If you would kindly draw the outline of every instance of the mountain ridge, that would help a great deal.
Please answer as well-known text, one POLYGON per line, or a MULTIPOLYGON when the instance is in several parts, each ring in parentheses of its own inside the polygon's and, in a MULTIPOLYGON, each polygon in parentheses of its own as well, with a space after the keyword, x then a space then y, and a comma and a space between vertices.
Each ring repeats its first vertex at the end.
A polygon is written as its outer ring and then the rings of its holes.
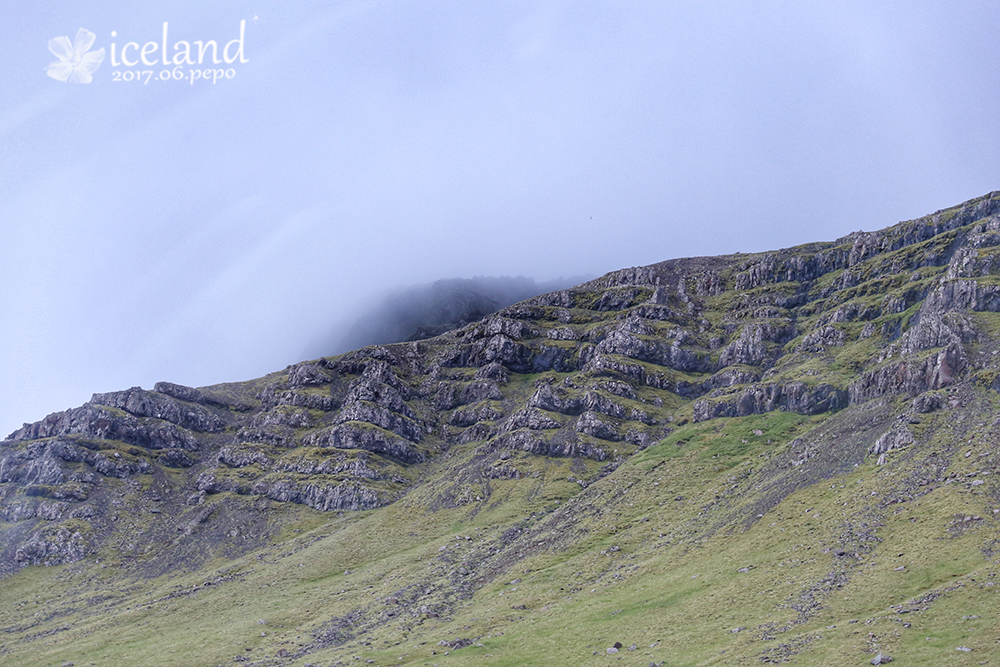
MULTIPOLYGON (((0 444, 0 573, 12 582, 64 575, 86 597, 83 575, 110 563, 114 603, 101 613, 49 600, 50 620, 70 615, 75 623, 24 623, 0 614, 10 633, 38 651, 40 636, 82 637, 89 622, 118 627, 153 602, 127 592, 130 578, 199 580, 202 593, 218 571, 226 587, 262 591, 263 563, 276 578, 300 553, 313 581, 378 593, 374 601, 328 600, 296 583, 311 605, 283 624, 281 643, 251 632, 244 617, 202 656, 161 657, 143 664, 344 664, 365 651, 383 664, 422 664, 438 652, 417 641, 407 657, 388 657, 405 641, 441 636, 451 664, 482 664, 487 650, 499 665, 607 659, 610 641, 593 655, 527 629, 564 627, 578 640, 631 627, 597 609, 576 578, 652 621, 632 619, 646 639, 669 635, 673 649, 635 646, 636 659, 684 664, 800 661, 807 665, 900 649, 915 664, 934 664, 945 656, 904 637, 901 622, 864 607, 875 636, 826 639, 818 620, 850 610, 839 591, 864 585, 950 639, 940 608, 962 598, 981 605, 972 573, 989 583, 1000 548, 984 536, 1000 508, 993 443, 1000 372, 1000 191, 913 221, 777 251, 673 260, 616 271, 576 287, 536 296, 431 339, 372 347, 296 364, 256 380, 197 388, 166 383, 95 395, 87 404, 21 427, 0 444), (824 507, 814 520, 789 523, 791 545, 816 553, 795 563, 794 586, 773 572, 781 565, 757 549, 783 549, 762 520, 786 521, 799 496, 824 507), (721 621, 705 602, 714 594, 691 586, 706 543, 710 577, 756 624, 706 638, 704 629, 721 621), (921 569, 920 582, 898 587, 870 561, 887 558, 881 544, 919 544, 928 556, 900 566, 921 569), (927 527, 905 531, 895 511, 919 505, 936 518, 935 530, 962 549, 951 566, 927 527), (676 601, 638 602, 646 579, 688 591, 676 601), (738 579, 759 580, 781 598, 766 608, 741 594, 738 579), (517 604, 503 612, 490 602, 515 585, 501 580, 525 579, 517 604), (726 569, 740 553, 758 553, 757 563, 726 569), (701 619, 698 630, 666 621, 687 615, 701 619), (235 638, 251 647, 233 658, 235 638), (506 632, 533 638, 513 644, 506 632), (962 590, 949 588, 954 568, 962 590)), ((73 642, 56 643, 31 663, 23 650, 2 646, 27 665, 73 655, 73 642)), ((91 649, 106 660, 124 655, 110 635, 101 635, 91 649)), ((970 660, 991 655, 983 630, 970 660)))
POLYGON ((455 278, 437 280, 431 283, 395 290, 384 297, 378 306, 363 314, 332 346, 324 344, 321 349, 321 356, 330 356, 375 344, 388 344, 426 339, 479 320, 500 309, 539 294, 572 286, 584 280, 560 279, 538 282, 531 278, 502 276, 498 277, 478 276, 469 279, 455 278))

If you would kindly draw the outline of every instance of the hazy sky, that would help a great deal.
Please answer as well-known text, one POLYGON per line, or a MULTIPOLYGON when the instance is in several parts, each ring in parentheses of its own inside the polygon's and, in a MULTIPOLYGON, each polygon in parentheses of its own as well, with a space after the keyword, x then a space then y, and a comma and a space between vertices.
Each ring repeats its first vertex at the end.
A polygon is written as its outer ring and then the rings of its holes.
POLYGON ((770 249, 888 226, 1000 188, 1000 9, 995 1, 516 2, 115 2, 38 0, 6 8, 0 28, 0 235, 0 437, 50 412, 82 404, 94 393, 167 380, 192 385, 249 379, 300 360, 307 346, 392 287, 448 277, 526 275, 540 280, 605 271, 678 257, 770 249), (62 82, 47 75, 49 40, 65 35, 71 43, 82 26, 96 35, 89 52, 106 51, 90 83, 62 82), (201 41, 205 64, 185 63, 182 41, 196 62, 201 41), (190 79, 207 66, 219 80, 190 79), (167 54, 162 53, 163 23, 168 23, 167 54), (212 39, 221 63, 210 63, 212 39))

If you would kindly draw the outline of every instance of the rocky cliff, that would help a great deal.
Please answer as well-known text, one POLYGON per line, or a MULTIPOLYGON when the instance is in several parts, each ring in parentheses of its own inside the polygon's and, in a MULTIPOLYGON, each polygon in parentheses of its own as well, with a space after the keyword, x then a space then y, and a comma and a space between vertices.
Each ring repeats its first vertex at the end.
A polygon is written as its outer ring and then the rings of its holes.
MULTIPOLYGON (((693 443, 691 434, 712 423, 774 414, 792 415, 815 430, 780 439, 754 427, 732 447, 741 452, 756 445, 782 448, 772 467, 757 470, 753 498, 738 479, 704 506, 702 524, 690 530, 705 536, 753 524, 799 489, 845 474, 864 462, 887 465, 895 453, 931 439, 912 432, 909 423, 973 403, 1000 388, 1000 195, 999 191, 944 211, 878 231, 773 252, 675 260, 615 272, 576 287, 537 296, 428 340, 364 348, 338 356, 299 363, 258 380, 195 389, 168 383, 93 396, 87 404, 21 427, 0 444, 0 573, 13 577, 24 566, 69 564, 100 557, 142 566, 147 574, 197 570, 217 557, 238 558, 276 542, 300 510, 337 515, 407 503, 426 512, 483 506, 497 490, 555 469, 568 486, 561 497, 580 503, 628 461, 665 461, 693 443)), ((519 537, 527 528, 514 521, 478 557, 478 576, 460 575, 459 598, 489 584, 511 568, 510 550, 537 550, 519 537)), ((346 645, 377 622, 363 609, 355 620, 332 619, 310 650, 346 645)), ((836 548, 855 559, 869 548, 855 536, 836 548)), ((415 599, 395 603, 423 618, 435 608, 415 599)))

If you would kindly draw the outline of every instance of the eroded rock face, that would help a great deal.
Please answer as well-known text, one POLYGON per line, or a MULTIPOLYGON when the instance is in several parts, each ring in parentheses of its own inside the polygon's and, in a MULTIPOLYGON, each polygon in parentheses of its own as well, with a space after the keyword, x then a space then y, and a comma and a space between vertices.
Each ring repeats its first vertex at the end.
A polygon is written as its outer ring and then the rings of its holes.
POLYGON ((712 389, 723 388, 741 384, 746 384, 758 382, 761 378, 761 373, 752 369, 737 367, 728 367, 721 370, 712 376, 708 383, 712 389))
POLYGON ((404 400, 400 392, 394 387, 376 380, 366 378, 354 385, 348 393, 345 399, 345 407, 363 404, 369 404, 380 407, 403 416, 411 420, 415 419, 415 415, 404 400))
POLYGON ((964 364, 966 357, 963 344, 976 341, 980 336, 966 316, 956 312, 951 312, 941 315, 931 312, 924 313, 922 308, 919 319, 894 343, 886 347, 877 357, 878 363, 899 356, 913 356, 926 350, 954 346, 957 352, 962 358, 964 364))
POLYGON ((564 404, 563 400, 555 393, 550 384, 542 384, 528 400, 528 406, 556 412, 563 412, 564 404))
POLYGON ((475 380, 490 380, 502 384, 509 381, 509 375, 504 367, 500 363, 492 362, 478 368, 475 374, 475 380))
POLYGON ((604 420, 594 412, 589 411, 582 414, 578 419, 575 427, 577 431, 599 439, 614 442, 622 440, 622 438, 614 424, 604 420))
POLYGON ((930 293, 924 303, 923 308, 927 312, 939 314, 960 310, 994 312, 1000 312, 1000 286, 992 285, 983 285, 973 280, 963 280, 957 279, 942 282, 939 286, 930 293))
POLYGON ((929 413, 941 408, 945 404, 945 399, 941 394, 935 393, 925 393, 913 399, 912 406, 914 411, 918 413, 929 413))
POLYGON ((346 422, 331 428, 319 431, 305 438, 304 444, 317 447, 331 447, 341 449, 360 449, 383 455, 407 463, 418 463, 425 460, 425 456, 415 449, 412 442, 391 432, 362 423, 346 422))
POLYGON ((292 447, 296 445, 294 429, 289 426, 281 425, 255 426, 249 425, 239 429, 236 434, 236 439, 241 442, 257 443, 280 447, 292 447))
POLYGON ((593 309, 599 311, 618 311, 641 303, 646 295, 648 291, 635 287, 623 287, 615 289, 614 288, 605 290, 595 304, 593 309))
POLYGON ((94 482, 94 478, 87 474, 87 469, 70 471, 62 464, 69 463, 85 463, 91 469, 102 476, 122 479, 151 472, 152 466, 147 458, 140 456, 124 455, 116 451, 102 451, 83 446, 70 440, 53 439, 30 442, 22 447, 9 447, 0 449, 0 482, 16 482, 24 484, 56 485, 67 481, 94 482))
POLYGON ((747 387, 742 393, 729 396, 721 400, 703 399, 695 401, 693 417, 698 422, 721 417, 737 417, 758 414, 780 410, 810 415, 845 408, 848 404, 848 392, 826 384, 810 387, 802 382, 792 382, 785 384, 755 384, 747 387))
POLYGON ((736 340, 724 349, 719 359, 719 364, 723 367, 739 364, 765 367, 770 366, 777 354, 776 345, 782 345, 793 338, 795 334, 794 326, 786 322, 773 323, 772 322, 751 324, 743 328, 736 340))
POLYGON ((523 372, 531 367, 531 352, 529 348, 522 344, 503 334, 498 334, 493 336, 467 344, 460 345, 443 365, 454 367, 467 366, 479 367, 492 363, 497 363, 516 372, 523 372))
POLYGON ((333 485, 323 485, 311 483, 298 483, 291 481, 282 481, 272 482, 261 480, 254 484, 251 491, 280 502, 290 502, 307 505, 315 509, 323 511, 356 510, 373 509, 381 504, 376 493, 363 485, 348 483, 333 485))
POLYGON ((361 422, 374 425, 398 435, 412 442, 418 442, 421 437, 421 430, 419 425, 413 420, 392 410, 376 404, 358 401, 344 406, 335 419, 340 424, 351 422, 361 422))
POLYGON ((487 316, 482 322, 472 327, 471 335, 475 338, 482 338, 503 335, 515 340, 519 340, 538 337, 538 332, 522 319, 512 319, 505 317, 501 314, 487 316))
POLYGON ((503 400, 504 396, 495 382, 488 380, 478 379, 465 385, 460 385, 453 383, 440 383, 438 389, 434 404, 438 410, 449 410, 461 406, 485 400, 503 400))
POLYGON ((599 354, 594 354, 582 369, 598 377, 606 376, 613 377, 620 377, 635 384, 648 386, 673 392, 683 396, 689 396, 693 393, 704 393, 689 383, 672 380, 666 369, 662 370, 651 370, 647 367, 637 363, 633 363, 611 356, 599 354), (690 388, 691 392, 686 391, 690 388))
POLYGON ((162 394, 184 401, 194 403, 203 403, 207 402, 206 397, 198 390, 194 388, 167 382, 159 382, 154 385, 153 391, 162 394))
POLYGON ((595 383, 594 388, 621 397, 633 400, 638 399, 635 390, 630 384, 624 382, 612 380, 607 380, 595 383))
POLYGON ((652 418, 642 410, 635 408, 630 408, 596 391, 588 391, 584 394, 583 407, 588 411, 605 415, 618 419, 624 419, 646 423, 653 423, 652 418))
POLYGON ((560 438, 547 438, 543 435, 529 430, 517 430, 501 435, 493 440, 492 444, 498 448, 524 451, 532 454, 559 457, 579 457, 602 461, 606 460, 608 456, 604 449, 584 442, 560 438))
MULTIPOLYGON (((1000 209, 1000 200, 992 194, 968 203, 948 217, 938 214, 901 224, 876 232, 856 232, 834 242, 832 246, 811 253, 793 254, 792 249, 766 253, 759 260, 747 262, 742 273, 738 274, 734 285, 736 290, 746 290, 781 282, 802 282, 814 280, 823 275, 842 269, 849 269, 881 255, 923 242, 997 214, 1000 209)), ((926 252, 907 263, 890 267, 896 273, 936 264, 935 258, 928 258, 926 252)), ((855 273, 846 272, 840 288, 856 285, 855 273)))
MULTIPOLYGON (((1000 192, 958 208, 876 232, 852 234, 836 241, 753 255, 684 259, 618 271, 575 288, 536 297, 438 337, 412 343, 371 346, 341 356, 299 363, 259 380, 196 389, 161 381, 150 391, 137 388, 95 395, 89 403, 22 427, 0 444, 0 517, 18 526, 5 552, 20 564, 69 562, 105 545, 116 529, 107 517, 121 497, 140 498, 146 512, 171 521, 180 497, 193 514, 176 528, 184 539, 211 522, 214 503, 293 503, 323 511, 365 509, 391 502, 421 480, 421 464, 450 451, 505 461, 481 470, 483 479, 518 480, 523 474, 511 456, 570 457, 617 463, 663 438, 674 420, 702 421, 780 411, 814 415, 885 397, 911 396, 913 413, 944 409, 948 399, 941 390, 975 379, 982 386, 1000 386, 993 351, 1000 352, 985 312, 1000 312, 1000 192)), ((883 432, 871 452, 880 458, 907 444, 904 432, 883 432)), ((802 440, 790 465, 802 465, 823 454, 802 440)))
POLYGON ((299 390, 281 390, 270 384, 262 393, 260 398, 264 409, 270 409, 282 406, 295 406, 328 412, 333 410, 338 406, 332 396, 299 390))
POLYGON ((708 370, 710 365, 704 356, 700 356, 681 346, 686 337, 681 331, 673 341, 651 339, 640 337, 641 329, 636 333, 634 325, 631 331, 623 328, 611 332, 596 346, 596 351, 603 354, 615 354, 687 372, 703 372, 708 370))
POLYGON ((31 535, 31 537, 17 547, 14 558, 15 562, 20 565, 56 565, 77 562, 89 555, 93 548, 89 538, 89 523, 77 520, 47 526, 31 535))
POLYGON ((330 382, 332 378, 328 372, 323 368, 316 364, 308 363, 300 363, 289 368, 288 377, 289 386, 293 388, 326 384, 330 382))
POLYGON ((911 445, 915 441, 912 434, 905 426, 898 426, 891 429, 877 439, 870 449, 870 453, 879 455, 911 445))
POLYGON ((817 329, 811 332, 804 337, 800 346, 800 349, 811 352, 815 352, 831 346, 836 347, 843 346, 845 341, 845 335, 843 331, 834 327, 828 325, 817 329))
POLYGON ((545 411, 533 408, 527 408, 513 413, 500 427, 501 432, 507 432, 524 428, 534 430, 557 429, 563 426, 562 422, 549 415, 545 411))
POLYGON ((391 365, 384 359, 377 359, 367 363, 361 376, 351 388, 372 384, 388 386, 395 390, 400 398, 407 401, 412 397, 412 393, 408 385, 399 378, 393 370, 391 365))
POLYGON ((219 452, 217 459, 219 462, 234 468, 242 468, 251 465, 257 465, 265 469, 269 468, 272 464, 272 459, 260 448, 247 446, 241 447, 230 446, 222 448, 219 452))
POLYGON ((193 434, 171 422, 158 419, 141 419, 128 414, 119 414, 91 404, 86 404, 79 408, 52 414, 37 423, 23 426, 8 438, 13 441, 23 441, 62 436, 75 436, 100 440, 116 440, 153 449, 176 448, 192 451, 197 450, 199 446, 193 434))
POLYGON ((30 446, 21 451, 7 450, 0 457, 0 483, 9 482, 19 482, 25 484, 33 484, 54 485, 61 484, 66 478, 63 468, 57 461, 52 449, 61 450, 63 443, 51 443, 47 445, 40 443, 32 443, 33 447, 30 446))
POLYGON ((120 409, 139 417, 149 417, 163 420, 190 430, 202 432, 218 432, 226 426, 223 420, 198 404, 185 404, 165 394, 145 391, 137 386, 125 391, 96 394, 92 397, 90 403, 94 405, 103 405, 120 409))
POLYGON ((449 419, 449 424, 456 426, 470 426, 479 422, 495 421, 502 417, 504 414, 489 404, 481 404, 469 408, 458 410, 452 413, 449 419))
POLYGON ((926 391, 940 389, 954 384, 958 375, 966 367, 966 354, 960 344, 953 344, 936 353, 913 359, 890 360, 874 370, 863 373, 859 379, 852 383, 849 389, 850 402, 856 403, 891 394, 898 393, 915 396, 926 391))

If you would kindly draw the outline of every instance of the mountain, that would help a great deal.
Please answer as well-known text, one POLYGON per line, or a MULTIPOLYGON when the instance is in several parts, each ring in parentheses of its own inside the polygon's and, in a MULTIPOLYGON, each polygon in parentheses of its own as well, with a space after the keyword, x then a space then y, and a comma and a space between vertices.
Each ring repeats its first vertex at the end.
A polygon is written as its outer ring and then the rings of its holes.
POLYGON ((322 343, 321 350, 347 351, 374 344, 385 344, 426 339, 480 320, 502 308, 540 294, 573 286, 582 279, 559 279, 539 283, 529 277, 486 277, 478 276, 470 279, 457 278, 438 280, 432 283, 413 286, 390 293, 375 307, 361 317, 343 334, 333 338, 333 343, 322 343))
POLYGON ((622 663, 640 665, 848 664, 979 665, 1000 660, 996 580, 1000 557, 1000 490, 996 444, 1000 432, 1000 191, 879 231, 772 252, 682 259, 617 271, 575 287, 539 295, 431 339, 361 349, 294 365, 254 381, 193 388, 168 383, 93 396, 87 404, 26 425, 0 443, 0 663, 23 665, 545 665, 622 663))

